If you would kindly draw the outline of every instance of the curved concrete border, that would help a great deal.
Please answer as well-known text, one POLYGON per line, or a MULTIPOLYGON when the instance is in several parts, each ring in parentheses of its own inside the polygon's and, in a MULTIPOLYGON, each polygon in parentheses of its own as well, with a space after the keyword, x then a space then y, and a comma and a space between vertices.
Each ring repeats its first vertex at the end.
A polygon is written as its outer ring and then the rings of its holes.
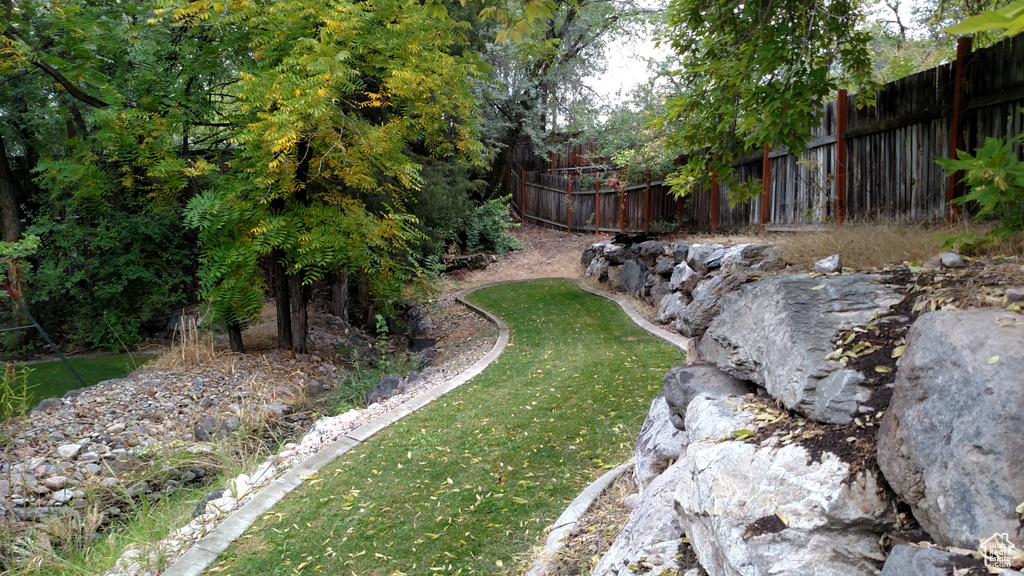
POLYGON ((473 291, 486 287, 480 286, 462 291, 455 296, 457 300, 498 327, 499 335, 495 344, 485 356, 454 378, 434 388, 423 393, 352 431, 308 458, 278 478, 258 493, 247 503, 229 516, 202 539, 196 543, 163 572, 164 576, 198 576, 214 562, 221 553, 227 549, 231 542, 238 539, 250 525, 309 477, 338 457, 351 450, 383 429, 425 406, 477 376, 502 353, 509 341, 509 329, 503 321, 486 311, 465 301, 464 297, 473 291))
POLYGON ((656 337, 687 351, 691 339, 664 329, 653 324, 641 316, 633 307, 626 297, 596 288, 586 283, 585 279, 573 279, 574 283, 586 292, 616 302, 633 321, 638 326, 656 337))
MULTIPOLYGON (((560 280, 576 284, 583 291, 616 302, 638 327, 686 351, 688 339, 653 325, 637 313, 628 300, 618 295, 594 288, 577 278, 540 278, 527 280, 515 280, 483 284, 456 293, 457 301, 499 327, 499 337, 492 349, 482 358, 456 377, 416 397, 354 430, 305 460, 275 480, 222 522, 175 561, 163 574, 167 576, 198 576, 215 561, 217 557, 257 519, 309 477, 338 457, 351 450, 386 427, 423 407, 478 375, 503 352, 509 341, 509 330, 504 322, 489 312, 466 301, 465 297, 474 291, 503 284, 550 280, 560 280)), ((552 527, 543 554, 527 575, 541 575, 579 519, 590 507, 599 495, 633 463, 632 459, 597 479, 574 500, 552 527)))
POLYGON ((635 459, 631 459, 610 471, 591 484, 578 496, 569 505, 552 526, 544 547, 541 553, 527 572, 525 576, 544 576, 553 566, 557 558, 557 554, 564 546, 565 541, 581 518, 590 508, 599 496, 605 492, 619 477, 635 463, 635 459))

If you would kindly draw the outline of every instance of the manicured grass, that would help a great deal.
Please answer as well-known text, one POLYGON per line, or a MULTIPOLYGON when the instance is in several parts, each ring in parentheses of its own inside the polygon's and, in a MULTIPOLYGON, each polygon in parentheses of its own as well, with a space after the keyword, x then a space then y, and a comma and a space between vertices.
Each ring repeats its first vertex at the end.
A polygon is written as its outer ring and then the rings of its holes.
MULTIPOLYGON (((61 360, 32 364, 26 366, 18 365, 18 369, 29 368, 28 382, 33 399, 29 402, 29 406, 35 406, 42 398, 59 397, 70 390, 81 388, 81 384, 61 360)), ((149 360, 151 356, 141 355, 116 354, 107 356, 74 358, 69 361, 88 386, 106 380, 123 377, 149 360)))
POLYGON ((311 574, 512 574, 527 561, 538 538, 579 492, 608 468, 628 459, 651 400, 660 390, 664 373, 683 359, 681 351, 640 331, 612 302, 584 293, 568 282, 544 281, 497 286, 474 293, 470 299, 501 317, 511 328, 511 343, 499 359, 474 380, 387 429, 323 469, 256 522, 211 571, 234 575, 311 574))

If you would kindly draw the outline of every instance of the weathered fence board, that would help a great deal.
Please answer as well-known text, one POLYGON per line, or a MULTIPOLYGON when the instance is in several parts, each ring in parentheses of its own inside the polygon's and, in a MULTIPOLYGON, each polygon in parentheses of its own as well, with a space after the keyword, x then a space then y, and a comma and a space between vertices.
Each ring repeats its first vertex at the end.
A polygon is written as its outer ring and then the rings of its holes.
POLYGON ((892 82, 879 89, 873 106, 857 109, 855 95, 845 95, 845 129, 839 134, 841 108, 834 101, 823 105, 820 124, 811 130, 807 151, 799 158, 782 149, 765 154, 757 149, 739 158, 733 170, 740 181, 761 180, 766 156, 770 171, 766 220, 762 220, 762 197, 729 206, 727 186, 719 186, 718 203, 712 203, 710 187, 701 188, 679 201, 659 182, 631 186, 621 192, 609 188, 603 160, 595 157, 593 145, 565 146, 561 152, 526 162, 524 151, 516 150, 518 159, 506 183, 515 211, 525 214, 526 220, 575 231, 638 232, 670 226, 689 230, 732 229, 762 225, 808 225, 840 221, 844 219, 913 222, 936 220, 947 217, 950 179, 934 159, 949 157, 953 141, 957 66, 962 66, 960 144, 970 151, 982 145, 986 137, 1012 137, 1024 131, 1024 34, 973 53, 965 49, 962 62, 948 63, 892 82), (572 223, 568 222, 568 174, 578 174, 572 188, 572 223), (845 162, 845 191, 840 191, 840 162, 845 162), (579 174, 590 174, 587 186, 579 186, 579 174), (719 207, 715 218, 710 214, 714 204, 719 207), (588 183, 604 177, 598 185, 588 183))

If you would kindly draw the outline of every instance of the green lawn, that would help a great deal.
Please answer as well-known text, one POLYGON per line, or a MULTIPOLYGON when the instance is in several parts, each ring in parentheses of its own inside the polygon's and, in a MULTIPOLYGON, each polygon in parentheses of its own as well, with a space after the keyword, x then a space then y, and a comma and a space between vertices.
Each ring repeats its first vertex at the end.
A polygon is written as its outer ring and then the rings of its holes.
POLYGON ((639 330, 614 303, 582 292, 572 284, 556 280, 496 286, 471 294, 471 300, 500 316, 511 328, 511 343, 502 356, 477 378, 389 428, 327 466, 260 519, 224 555, 210 573, 269 576, 275 574, 511 574, 526 562, 540 535, 584 487, 612 466, 628 459, 652 398, 660 391, 664 372, 683 360, 681 351, 639 330))
MULTIPOLYGON (((44 398, 59 397, 70 390, 81 388, 81 384, 61 360, 31 364, 26 366, 18 365, 18 369, 29 368, 28 382, 33 399, 28 404, 32 407, 44 398)), ((88 386, 106 380, 122 377, 134 370, 137 365, 142 365, 153 357, 146 355, 116 354, 107 356, 74 358, 69 361, 88 386)))

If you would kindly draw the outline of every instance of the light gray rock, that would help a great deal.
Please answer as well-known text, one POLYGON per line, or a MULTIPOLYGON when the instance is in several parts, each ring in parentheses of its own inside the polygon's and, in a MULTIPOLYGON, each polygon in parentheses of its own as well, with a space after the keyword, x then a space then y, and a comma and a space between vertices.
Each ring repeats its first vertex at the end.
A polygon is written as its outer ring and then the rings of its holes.
POLYGON ((75 443, 77 444, 64 444, 57 447, 57 453, 60 458, 64 460, 70 460, 76 457, 83 447, 82 445, 75 443))
POLYGON ((1013 509, 1024 500, 1024 391, 1024 326, 1013 321, 1021 316, 994 308, 926 313, 917 319, 909 331, 896 378, 892 400, 879 428, 878 463, 893 489, 910 506, 915 517, 938 544, 976 549, 979 541, 996 533, 1007 533, 1017 546, 1024 545, 1024 534, 1019 533, 1020 517, 1013 509))
POLYGON ((610 265, 618 266, 624 264, 629 250, 627 247, 608 243, 604 245, 603 255, 610 265))
POLYGON ((804 447, 796 443, 778 447, 767 447, 745 441, 718 441, 734 430, 751 427, 755 415, 740 411, 725 399, 699 396, 690 403, 686 417, 686 426, 691 438, 684 461, 688 469, 674 494, 681 524, 699 560, 708 573, 718 576, 764 576, 775 574, 790 576, 877 576, 884 557, 878 542, 882 533, 892 527, 892 505, 874 474, 861 472, 849 479, 850 466, 829 452, 823 453, 818 461, 812 461, 804 447))
POLYGON ((57 491, 53 493, 52 498, 53 502, 58 505, 65 504, 73 499, 75 495, 73 491, 69 489, 63 489, 57 491))
POLYGON ((663 378, 663 394, 669 413, 671 423, 680 430, 684 429, 686 411, 690 402, 699 395, 707 395, 713 397, 723 397, 731 395, 742 396, 753 392, 753 387, 747 383, 721 371, 717 366, 709 363, 698 363, 677 366, 669 370, 663 378))
POLYGON ((812 278, 805 275, 785 275, 766 278, 744 286, 721 301, 722 313, 713 320, 699 346, 702 357, 718 365, 723 371, 765 387, 769 395, 781 401, 783 405, 822 422, 845 423, 852 421, 873 392, 860 384, 865 377, 856 370, 844 368, 838 361, 825 359, 833 350, 833 342, 841 331, 868 324, 902 298, 893 286, 872 282, 880 276, 858 274, 832 277, 812 278))
POLYGON ((656 261, 654 267, 654 272, 660 276, 671 276, 674 270, 675 264, 672 258, 668 256, 659 256, 656 261))
POLYGON ((292 407, 280 402, 272 402, 266 406, 265 411, 271 418, 281 418, 291 413, 292 413, 292 407))
POLYGON ((814 266, 814 272, 821 274, 830 274, 841 271, 842 265, 841 257, 838 253, 832 255, 817 261, 814 266))
POLYGON ((738 247, 720 248, 711 253, 704 261, 704 265, 706 269, 711 270, 722 267, 722 263, 724 259, 730 252, 734 251, 738 248, 742 249, 743 244, 738 247))
POLYGON ((702 336, 714 319, 719 314, 721 301, 728 294, 736 290, 753 276, 754 272, 744 269, 735 269, 720 272, 702 279, 693 290, 693 299, 684 311, 676 317, 675 329, 686 337, 697 337, 702 336))
POLYGON ((1017 288, 1010 288, 1005 291, 1005 296, 1004 303, 1008 305, 1015 303, 1024 302, 1024 287, 1019 287, 1017 288))
POLYGON ((591 245, 584 249, 580 259, 581 267, 585 269, 589 268, 592 263, 599 255, 603 255, 604 249, 608 242, 599 242, 591 245))
POLYGON ((709 268, 706 261, 717 251, 724 247, 719 244, 703 245, 699 244, 695 244, 690 246, 686 259, 686 263, 693 269, 698 272, 704 274, 709 268))
POLYGON ((687 442, 687 433, 674 426, 670 419, 670 411, 663 394, 659 394, 653 400, 645 421, 639 433, 635 449, 635 463, 633 471, 634 483, 640 492, 644 493, 650 483, 667 469, 685 450, 687 442))
POLYGON ((728 269, 744 268, 762 272, 778 270, 784 268, 785 264, 781 259, 781 249, 777 246, 770 244, 742 244, 726 251, 721 261, 720 268, 728 269))
POLYGON ((943 268, 962 268, 966 266, 966 264, 958 253, 951 252, 945 252, 940 257, 940 262, 943 268))
POLYGON ((648 272, 642 260, 636 259, 629 259, 622 265, 622 272, 620 280, 620 287, 623 292, 639 297, 642 295, 645 280, 648 272))
POLYGON ((658 316, 658 321, 663 324, 671 322, 684 310, 689 303, 690 299, 684 292, 671 292, 661 298, 659 303, 658 316))
POLYGON ((100 457, 98 453, 94 451, 88 451, 90 452, 81 453, 78 457, 78 461, 82 463, 94 463, 99 461, 100 457))
POLYGON ((670 289, 674 291, 681 291, 690 294, 697 285, 701 276, 684 262, 674 266, 670 281, 670 289))
POLYGON ((586 277, 593 278, 600 282, 608 281, 608 276, 609 262, 602 256, 594 258, 586 268, 586 277))
POLYGON ((654 479, 641 496, 622 530, 592 572, 592 576, 623 576, 636 573, 626 567, 644 562, 652 566, 662 566, 665 570, 679 568, 675 556, 684 533, 674 507, 674 495, 676 488, 688 471, 686 463, 681 461, 671 466, 662 474, 654 479))
POLYGON ((49 489, 54 491, 63 489, 67 486, 68 480, 67 476, 55 475, 44 479, 42 483, 49 489))
POLYGON ((884 565, 880 576, 949 576, 959 569, 973 569, 972 574, 987 574, 988 570, 982 562, 972 557, 962 555, 931 547, 922 547, 907 545, 897 545, 891 550, 889 556, 884 565))
MULTIPOLYGON (((661 281, 655 283, 650 289, 649 294, 650 292, 649 298, 651 303, 655 305, 659 305, 662 299, 667 295, 672 293, 669 286, 669 282, 665 281, 661 281)), ((652 274, 649 278, 661 280, 661 277, 652 274)))

